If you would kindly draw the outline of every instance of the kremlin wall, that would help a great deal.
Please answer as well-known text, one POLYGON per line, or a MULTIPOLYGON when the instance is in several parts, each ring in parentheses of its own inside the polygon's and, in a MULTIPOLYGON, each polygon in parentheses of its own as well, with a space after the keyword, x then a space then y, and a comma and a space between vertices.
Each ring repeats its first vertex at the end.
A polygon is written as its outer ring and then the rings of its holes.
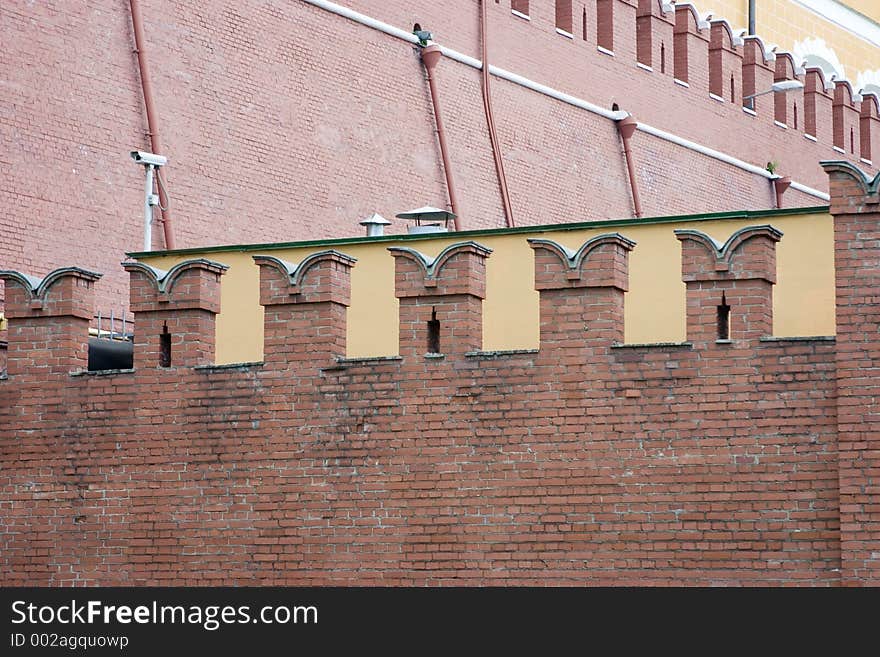
POLYGON ((539 344, 537 349, 486 350, 482 337, 491 249, 471 238, 451 243, 433 257, 407 245, 372 244, 394 263, 393 292, 399 304, 397 354, 367 358, 345 357, 354 257, 337 248, 315 251, 298 263, 255 253, 263 318, 262 361, 215 365, 216 324, 227 265, 204 258, 185 259, 166 272, 137 261, 126 262, 135 322, 134 369, 87 372, 86 342, 100 275, 81 268, 60 268, 41 281, 5 271, 10 340, 7 377, 0 379, 0 424, 6 428, 0 472, 5 528, 1 553, 5 585, 550 585, 877 585, 880 580, 878 493, 880 314, 876 293, 880 280, 880 176, 870 179, 846 161, 829 161, 835 278, 836 335, 782 337, 772 334, 778 246, 787 238, 772 222, 743 226, 721 243, 698 228, 668 228, 680 245, 680 275, 685 287, 685 341, 647 344, 624 340, 630 257, 640 246, 623 232, 599 233, 573 250, 542 234, 524 235, 539 301, 539 344))
MULTIPOLYGON (((877 586, 880 582, 880 381, 880 173, 880 102, 871 89, 844 79, 689 3, 625 0, 389 2, 375 0, 177 3, 149 0, 142 4, 143 38, 135 48, 131 3, 2 5, 1 177, 0 320, 0 558, 3 585, 700 585, 877 586), (414 236, 395 218, 384 237, 364 237, 360 220, 426 205, 456 210, 458 231, 414 236), (89 335, 112 311, 133 337, 133 367, 91 370, 89 335), (167 157, 148 246, 143 243, 144 170, 127 153, 154 147, 167 157), (158 120, 145 118, 142 58, 148 58, 158 120), (745 99, 783 80, 799 80, 803 88, 745 99), (415 25, 432 33, 422 44, 415 25)), ((880 60, 854 64, 861 42, 845 49, 848 72, 880 70, 880 60)))

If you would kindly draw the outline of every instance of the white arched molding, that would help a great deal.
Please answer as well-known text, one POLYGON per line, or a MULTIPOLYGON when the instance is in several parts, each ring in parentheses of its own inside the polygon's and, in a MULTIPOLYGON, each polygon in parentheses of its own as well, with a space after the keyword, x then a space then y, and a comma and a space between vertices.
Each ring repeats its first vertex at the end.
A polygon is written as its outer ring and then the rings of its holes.
POLYGON ((795 43, 792 49, 797 65, 808 67, 818 67, 822 69, 827 83, 834 79, 840 80, 846 78, 844 68, 834 50, 828 46, 824 39, 809 37, 795 43))
POLYGON ((860 71, 856 79, 856 90, 860 93, 871 93, 880 97, 880 69, 874 69, 876 70, 860 71))

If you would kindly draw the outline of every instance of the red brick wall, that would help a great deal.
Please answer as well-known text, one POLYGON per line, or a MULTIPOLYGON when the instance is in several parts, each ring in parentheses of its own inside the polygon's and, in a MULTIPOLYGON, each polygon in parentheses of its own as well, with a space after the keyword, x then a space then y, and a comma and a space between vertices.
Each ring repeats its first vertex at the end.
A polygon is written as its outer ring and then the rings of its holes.
POLYGON ((756 342, 737 350, 684 348, 592 349, 587 361, 577 348, 549 353, 345 364, 305 377, 298 371, 259 368, 139 370, 135 373, 0 384, 1 418, 17 438, 5 446, 2 473, 6 527, 2 556, 4 584, 454 584, 631 584, 836 583, 839 565, 833 342, 756 342))
MULTIPOLYGON (((541 295, 541 349, 506 353, 477 352, 488 250, 469 242, 448 248, 435 262, 396 248, 396 294, 401 300, 401 357, 359 360, 333 358, 343 347, 350 258, 328 251, 295 269, 259 259, 267 336, 276 347, 264 364, 211 367, 138 365, 135 371, 98 374, 18 371, 0 382, 2 512, 6 523, 0 559, 3 584, 387 584, 824 585, 877 583, 876 425, 876 336, 869 331, 877 316, 877 186, 845 164, 829 164, 836 221, 838 337, 774 339, 768 335, 778 232, 765 225, 742 230, 721 246, 694 231, 680 231, 690 343, 621 346, 629 250, 638 246, 616 234, 593 239, 574 254, 547 240, 533 239, 536 287, 541 295), (730 339, 714 340, 715 310, 722 290, 732 310, 730 339), (436 310, 442 354, 425 354, 427 306, 436 310)), ((199 275, 186 295, 200 299, 216 299, 217 279, 199 275)), ((27 328, 39 320, 12 315, 11 324, 27 328)), ((14 350, 40 350, 38 345, 9 344, 14 350)), ((92 290, 72 287, 82 301, 92 290)))
MULTIPOLYGON (((412 45, 299 1, 262 3, 219 0, 201 5, 150 0, 142 4, 160 127, 170 163, 166 171, 179 246, 293 240, 360 234, 359 219, 376 210, 387 216, 426 203, 444 206, 446 196, 423 68, 412 45)), ((2 5, 4 36, 0 65, 8 90, 0 98, 5 173, 0 180, 1 221, 0 266, 38 275, 72 262, 106 274, 97 302, 104 316, 127 305, 127 279, 117 265, 126 250, 141 250, 142 169, 128 159, 128 150, 149 145, 127 4, 90 1, 74 5, 2 5)), ((757 118, 745 115, 737 105, 708 99, 708 42, 698 38, 690 89, 672 82, 673 45, 666 42, 667 75, 636 68, 635 1, 614 0, 614 58, 596 51, 596 1, 572 2, 575 40, 555 33, 556 3, 538 0, 529 3, 529 22, 512 15, 507 0, 488 4, 491 63, 610 109, 614 102, 642 121, 762 166, 775 159, 781 173, 819 189, 827 185, 816 161, 833 154, 830 110, 815 144, 803 138, 803 116, 798 130, 774 127, 769 106, 759 100, 757 118), (587 34, 580 20, 586 8, 587 34)), ((631 216, 632 212, 619 139, 610 121, 496 78, 491 90, 516 222, 532 224, 631 216)), ((642 199, 648 215, 768 207, 774 200, 766 180, 638 132, 633 140, 642 199)), ((479 71, 445 59, 437 72, 465 228, 502 226, 504 221, 481 100, 479 71)), ((437 42, 479 57, 478 4, 467 0, 440 3, 366 0, 346 0, 343 4, 408 31, 416 21, 434 33, 437 42)), ((818 200, 791 190, 785 204, 814 205, 818 200)), ((668 23, 652 22, 664 40, 669 41, 668 23)), ((161 227, 154 226, 154 246, 161 247, 161 227)))
POLYGON ((831 180, 832 210, 835 214, 835 265, 837 269, 836 290, 838 346, 836 357, 838 412, 841 545, 843 550, 842 579, 847 584, 869 583, 880 585, 880 505, 877 500, 880 489, 880 391, 878 333, 880 318, 877 291, 880 287, 880 177, 869 180, 859 171, 845 163, 826 163, 831 180))

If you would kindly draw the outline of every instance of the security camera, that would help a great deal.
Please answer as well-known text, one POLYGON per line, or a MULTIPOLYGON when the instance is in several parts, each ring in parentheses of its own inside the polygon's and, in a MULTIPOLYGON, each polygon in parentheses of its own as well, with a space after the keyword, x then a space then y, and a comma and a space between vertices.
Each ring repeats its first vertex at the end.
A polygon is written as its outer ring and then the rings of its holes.
POLYGON ((137 151, 138 150, 129 152, 133 160, 139 164, 150 165, 158 167, 164 166, 167 162, 167 158, 163 156, 147 152, 137 151))

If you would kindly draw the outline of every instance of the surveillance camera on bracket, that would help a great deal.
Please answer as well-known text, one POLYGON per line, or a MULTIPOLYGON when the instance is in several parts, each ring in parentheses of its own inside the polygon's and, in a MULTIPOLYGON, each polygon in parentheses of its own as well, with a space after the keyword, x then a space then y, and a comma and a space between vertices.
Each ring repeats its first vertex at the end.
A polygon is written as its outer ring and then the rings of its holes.
POLYGON ((163 166, 167 164, 167 157, 147 152, 135 150, 130 152, 132 159, 139 164, 150 165, 157 167, 163 166))

